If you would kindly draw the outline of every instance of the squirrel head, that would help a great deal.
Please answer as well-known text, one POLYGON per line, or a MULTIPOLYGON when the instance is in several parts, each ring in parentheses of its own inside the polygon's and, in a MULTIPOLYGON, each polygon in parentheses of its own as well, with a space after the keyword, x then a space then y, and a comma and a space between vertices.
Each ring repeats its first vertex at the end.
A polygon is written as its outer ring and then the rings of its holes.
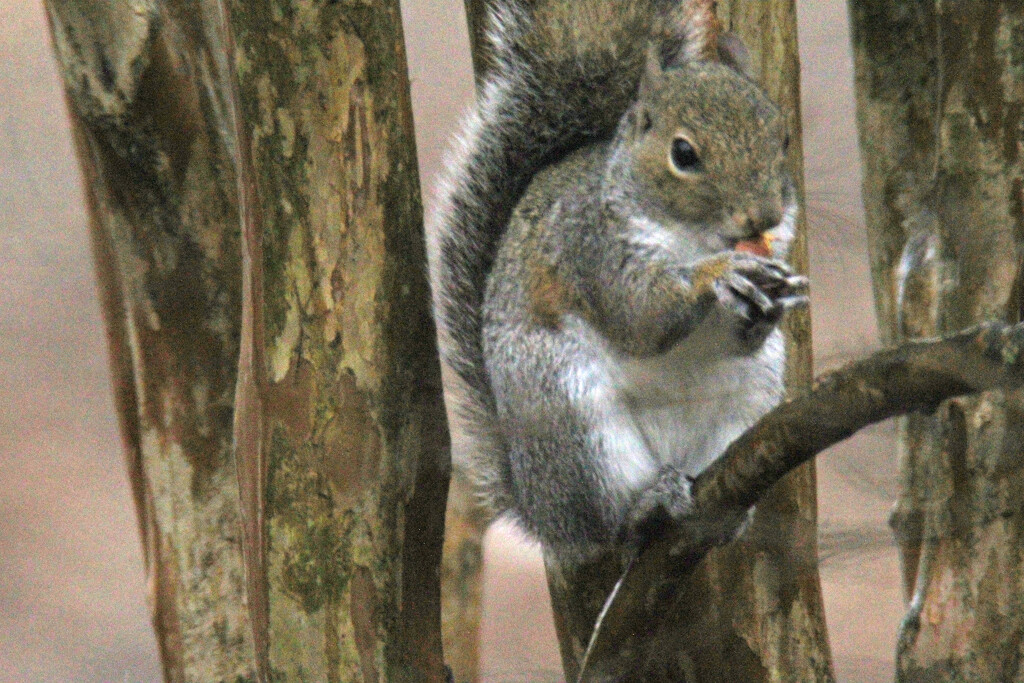
POLYGON ((738 39, 716 36, 718 50, 681 49, 667 59, 662 49, 649 50, 647 68, 639 86, 637 99, 621 120, 612 159, 611 177, 621 198, 638 204, 631 208, 666 224, 697 232, 715 248, 731 248, 738 241, 754 237, 780 224, 796 199, 785 162, 788 144, 785 116, 746 72, 748 62, 738 39))

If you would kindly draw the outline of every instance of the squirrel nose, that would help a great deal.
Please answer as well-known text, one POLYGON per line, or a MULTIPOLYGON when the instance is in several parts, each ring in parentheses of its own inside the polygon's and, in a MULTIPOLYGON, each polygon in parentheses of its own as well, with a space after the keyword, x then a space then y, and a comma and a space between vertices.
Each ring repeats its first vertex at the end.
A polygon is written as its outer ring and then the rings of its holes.
POLYGON ((747 235, 754 236, 765 232, 775 227, 781 222, 783 213, 781 206, 767 205, 762 205, 749 208, 746 212, 738 212, 734 217, 737 224, 747 235))

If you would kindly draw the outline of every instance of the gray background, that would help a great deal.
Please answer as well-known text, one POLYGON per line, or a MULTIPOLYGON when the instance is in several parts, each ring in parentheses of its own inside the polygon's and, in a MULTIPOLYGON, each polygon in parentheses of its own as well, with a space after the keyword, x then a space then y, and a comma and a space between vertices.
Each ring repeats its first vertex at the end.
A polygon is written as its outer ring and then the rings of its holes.
MULTIPOLYGON (((155 644, 149 629, 140 551, 107 378, 106 353, 90 261, 79 176, 71 148, 66 115, 39 0, 4 0, 0 6, 0 682, 158 682, 155 644)), ((805 0, 799 3, 812 267, 815 355, 819 371, 876 345, 859 197, 859 179, 845 5, 841 0, 805 0)), ((902 613, 896 558, 883 525, 893 496, 892 425, 883 425, 834 450, 820 461, 824 564, 822 575, 839 680, 857 683, 890 680, 895 628, 902 613)), ((560 681, 550 609, 537 552, 510 530, 501 526, 488 533, 483 668, 488 681, 560 681)), ((461 0, 420 0, 404 2, 419 150, 428 207, 445 142, 473 93, 461 0)))

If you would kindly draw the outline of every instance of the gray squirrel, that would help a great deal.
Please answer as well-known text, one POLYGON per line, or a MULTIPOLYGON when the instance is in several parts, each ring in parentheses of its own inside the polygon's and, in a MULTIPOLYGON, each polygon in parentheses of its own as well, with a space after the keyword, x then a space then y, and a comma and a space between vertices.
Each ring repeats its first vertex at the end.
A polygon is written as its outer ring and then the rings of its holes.
MULTIPOLYGON (((794 187, 785 165, 788 140, 784 115, 748 75, 748 55, 736 38, 720 32, 712 0, 497 0, 490 20, 493 61, 442 190, 431 269, 443 359, 462 380, 461 414, 478 443, 468 468, 492 509, 511 516, 560 562, 577 562, 617 545, 634 551, 688 512, 690 480, 723 452, 727 445, 782 399, 785 350, 778 324, 786 310, 806 304, 806 280, 784 263, 798 214, 794 187)), ((708 532, 720 543, 731 538, 744 520, 735 518, 708 532)))

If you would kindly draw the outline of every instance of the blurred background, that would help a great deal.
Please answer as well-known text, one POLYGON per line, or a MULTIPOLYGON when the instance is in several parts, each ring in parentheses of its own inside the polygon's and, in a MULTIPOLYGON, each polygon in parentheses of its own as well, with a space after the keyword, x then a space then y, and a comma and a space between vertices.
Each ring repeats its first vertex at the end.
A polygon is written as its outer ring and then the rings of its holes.
MULTIPOLYGON (((141 554, 108 381, 105 341, 91 268, 86 219, 65 109, 40 0, 4 0, 0 6, 0 566, 0 683, 155 683, 160 680, 155 644, 149 627, 141 554)), ((859 190, 859 170, 845 1, 811 0, 799 3, 815 363, 819 372, 877 346, 859 190)), ((903 612, 896 553, 884 524, 895 493, 894 425, 887 423, 869 430, 819 458, 822 578, 838 678, 847 683, 891 682, 896 627, 903 612)), ((488 532, 482 667, 489 683, 558 681, 560 666, 539 553, 511 529, 499 525, 488 532)), ((462 0, 406 0, 403 4, 422 177, 428 211, 447 140, 472 97, 472 77, 462 0)))

